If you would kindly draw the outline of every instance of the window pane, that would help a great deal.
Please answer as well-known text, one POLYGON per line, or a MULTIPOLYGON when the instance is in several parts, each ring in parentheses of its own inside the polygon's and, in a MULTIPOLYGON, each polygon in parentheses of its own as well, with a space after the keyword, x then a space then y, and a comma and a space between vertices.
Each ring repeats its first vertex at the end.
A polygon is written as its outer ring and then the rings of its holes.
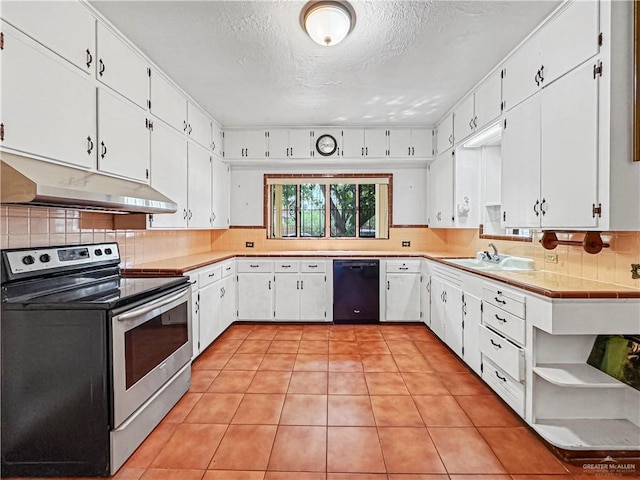
POLYGON ((297 185, 272 185, 272 236, 276 238, 289 237, 295 237, 297 234, 297 219, 296 215, 297 209, 297 185))
POLYGON ((355 184, 338 184, 336 185, 331 185, 330 204, 331 237, 356 237, 355 220, 355 184))
POLYGON ((317 184, 300 184, 301 194, 301 208, 300 217, 301 229, 300 233, 301 237, 325 237, 326 201, 326 186, 317 184))
POLYGON ((376 184, 358 185, 359 197, 359 236, 375 238, 376 236, 376 184))

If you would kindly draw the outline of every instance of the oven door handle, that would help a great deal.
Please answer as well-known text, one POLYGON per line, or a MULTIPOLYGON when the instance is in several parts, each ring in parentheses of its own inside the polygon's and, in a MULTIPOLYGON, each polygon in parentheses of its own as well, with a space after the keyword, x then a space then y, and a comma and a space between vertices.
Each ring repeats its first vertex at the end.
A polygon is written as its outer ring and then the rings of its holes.
POLYGON ((139 317, 173 302, 178 300, 183 297, 185 293, 188 289, 183 289, 178 293, 169 297, 164 297, 158 300, 144 306, 140 308, 130 311, 117 316, 117 321, 125 321, 130 320, 134 318, 139 317))

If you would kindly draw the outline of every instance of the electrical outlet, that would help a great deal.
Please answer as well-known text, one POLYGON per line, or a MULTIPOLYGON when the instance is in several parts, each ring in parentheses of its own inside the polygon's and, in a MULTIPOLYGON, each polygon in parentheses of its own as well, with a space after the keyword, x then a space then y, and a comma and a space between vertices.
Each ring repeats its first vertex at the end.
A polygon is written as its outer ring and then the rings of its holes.
POLYGON ((631 264, 631 269, 632 279, 640 279, 640 264, 631 264))
POLYGON ((245 247, 248 248, 254 248, 254 242, 245 242, 245 247))
POLYGON ((411 246, 411 242, 409 241, 402 241, 402 247, 409 247, 411 246))
POLYGON ((545 262, 552 263, 558 263, 558 257, 557 253, 545 253, 545 262))

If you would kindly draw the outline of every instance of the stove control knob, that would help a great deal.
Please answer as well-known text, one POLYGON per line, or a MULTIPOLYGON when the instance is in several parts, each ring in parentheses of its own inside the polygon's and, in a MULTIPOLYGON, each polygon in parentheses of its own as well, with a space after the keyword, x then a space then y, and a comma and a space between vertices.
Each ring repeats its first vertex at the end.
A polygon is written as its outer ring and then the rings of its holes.
POLYGON ((29 255, 22 257, 22 263, 26 265, 30 265, 34 264, 35 260, 33 256, 29 255))
POLYGON ((104 251, 105 254, 107 255, 111 255, 113 253, 111 248, 106 248, 104 251))
POLYGON ((101 249, 96 249, 94 252, 95 255, 97 256, 101 256, 103 253, 101 249))
POLYGON ((42 263, 46 263, 50 262, 51 258, 49 254, 44 254, 40 255, 39 259, 42 263))

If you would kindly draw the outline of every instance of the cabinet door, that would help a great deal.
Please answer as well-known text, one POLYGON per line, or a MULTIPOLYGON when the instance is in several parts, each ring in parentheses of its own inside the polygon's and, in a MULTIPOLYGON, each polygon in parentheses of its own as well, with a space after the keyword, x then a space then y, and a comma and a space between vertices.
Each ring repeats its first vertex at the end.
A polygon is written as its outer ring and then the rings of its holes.
POLYGON ((342 149, 341 156, 348 158, 360 158, 364 157, 365 136, 364 129, 346 129, 342 131, 342 149))
POLYGON ((244 158, 245 131, 224 131, 224 154, 225 158, 234 159, 239 159, 244 158))
POLYGON ((430 225, 434 228, 443 228, 453 226, 454 222, 453 216, 454 174, 454 159, 453 152, 446 152, 438 157, 436 161, 431 164, 429 173, 430 175, 430 183, 433 194, 432 198, 433 206, 430 217, 430 225))
POLYGON ((225 229, 229 227, 229 213, 230 203, 229 199, 230 191, 229 193, 230 171, 229 166, 224 163, 217 157, 213 157, 212 162, 212 228, 216 228, 225 229))
POLYGON ((427 157, 431 157, 435 155, 434 144, 434 131, 431 129, 413 129, 411 132, 412 156, 422 158, 427 157))
POLYGON ((273 319, 272 281, 274 277, 270 274, 239 274, 237 288, 238 320, 269 320, 273 319))
POLYGON ((475 131, 474 116, 474 95, 471 94, 459 105, 454 112, 454 131, 456 135, 456 142, 462 141, 475 131))
POLYGON ((220 313, 221 327, 223 331, 231 325, 235 321, 236 307, 236 302, 235 275, 231 275, 222 279, 220 283, 222 290, 222 307, 220 313))
MULTIPOLYGON (((200 311, 199 303, 197 283, 191 286, 192 296, 192 314, 191 318, 192 334, 192 344, 193 350, 192 355, 192 359, 194 359, 201 353, 199 335, 200 335, 199 328, 199 309, 200 311)), ((191 281, 193 281, 193 274, 190 278, 191 281)), ((197 279, 197 274, 195 276, 197 279)))
POLYGON ((502 81, 500 71, 496 71, 478 87, 475 93, 474 122, 477 131, 487 125, 501 114, 502 88, 502 81))
MULTIPOLYGON (((88 73, 93 73, 95 66, 95 27, 96 21, 85 6, 78 2, 62 2, 40 1, 35 2, 7 1, 2 3, 2 18, 18 29, 88 73)), ((41 78, 46 78, 48 83, 52 77, 41 74, 41 78)))
POLYGON ((478 228, 481 221, 480 216, 481 210, 480 205, 481 175, 481 160, 476 149, 457 148, 455 152, 456 153, 455 162, 454 198, 453 213, 455 217, 455 226, 459 228, 478 228))
POLYGON ((444 294, 446 289, 443 281, 438 278, 431 276, 431 318, 430 327, 434 334, 436 334, 443 341, 445 337, 445 311, 444 294))
POLYGON ((446 287, 444 301, 444 308, 445 312, 444 319, 444 339, 446 344, 460 357, 462 357, 463 331, 462 328, 462 291, 458 288, 450 284, 446 283, 446 287))
POLYGON ((95 87, 93 81, 69 64, 56 59, 53 55, 9 27, 2 23, 4 38, 4 47, 2 51, 2 79, 0 83, 2 103, 0 119, 4 127, 4 139, 1 144, 3 148, 34 154, 85 168, 95 168, 97 145, 95 125, 96 108, 95 87))
POLYGON ((291 129, 289 132, 289 138, 290 158, 302 159, 311 157, 311 140, 310 131, 306 129, 291 129))
POLYGON ((541 123, 542 127, 541 177, 541 212, 542 227, 551 228, 585 228, 597 226, 597 220, 592 213, 592 204, 597 203, 598 167, 598 89, 599 77, 593 78, 593 64, 589 63, 580 67, 559 80, 542 93, 541 123))
POLYGON ((222 128, 216 124, 212 124, 212 152, 219 157, 224 157, 224 151, 223 132, 222 128))
POLYGON ((386 321, 420 321, 420 274, 394 274, 388 273, 386 276, 387 283, 386 288, 386 321))
POLYGON ((274 296, 275 320, 280 321, 300 320, 300 280, 298 274, 281 274, 275 276, 274 296))
POLYGON ((438 155, 444 152, 453 146, 454 142, 454 137, 453 114, 450 114, 445 117, 437 127, 437 132, 436 137, 437 143, 436 148, 436 152, 438 155))
POLYGON ((463 351, 464 353, 463 358, 466 364, 470 366, 476 373, 481 374, 481 356, 478 339, 479 335, 479 329, 481 318, 481 299, 466 292, 465 291, 463 302, 463 351))
POLYGON ((539 37, 536 35, 528 41, 506 61, 504 70, 503 87, 503 98, 506 111, 510 110, 532 95, 541 88, 541 83, 537 73, 541 66, 539 55, 539 37))
POLYGON ((396 129, 392 130, 389 130, 388 137, 389 137, 388 156, 394 158, 403 158, 410 157, 412 144, 411 139, 411 130, 405 129, 396 129))
POLYGON ((150 163, 150 132, 146 126, 146 117, 145 112, 123 99, 109 92, 103 88, 99 88, 98 95, 98 169, 105 172, 122 176, 144 182, 148 182, 150 163))
POLYGON ((97 77, 101 82, 110 87, 139 106, 146 109, 147 105, 149 81, 147 70, 147 64, 128 46, 103 25, 98 22, 97 31, 97 42, 98 62, 96 66, 97 70, 97 77))
POLYGON ((184 132, 186 124, 187 106, 187 100, 170 82, 157 72, 153 71, 150 81, 150 111, 156 116, 164 121, 177 130, 184 132))
POLYGON ((187 143, 182 132, 175 131, 157 121, 151 134, 151 175, 150 184, 177 204, 177 212, 172 214, 157 214, 153 216, 153 220, 151 224, 153 228, 186 228, 188 211, 187 194, 188 188, 187 143))
POLYGON ((541 62, 544 67, 542 72, 543 86, 547 86, 552 82, 590 58, 598 54, 599 50, 598 36, 600 32, 599 25, 599 2, 592 0, 576 1, 569 4, 567 8, 543 27, 540 33, 540 40, 541 62))
POLYGON ((299 319, 302 321, 325 321, 327 309, 326 290, 326 276, 323 274, 300 274, 300 315, 299 319))
POLYGON ((188 214, 187 219, 189 228, 210 228, 211 226, 211 158, 208 151, 192 143, 188 143, 188 214))
POLYGON ((421 282, 420 288, 421 304, 421 314, 422 320, 427 326, 431 326, 431 300, 430 296, 431 284, 431 279, 428 273, 423 272, 421 282))
POLYGON ((364 133, 365 143, 365 156, 373 158, 382 158, 387 156, 388 150, 388 131, 379 129, 365 129, 364 133))
POLYGON ((222 328, 220 317, 221 307, 220 282, 215 282, 199 290, 199 333, 200 351, 204 350, 220 335, 222 328))
POLYGON ((251 130, 245 132, 245 158, 258 159, 262 159, 266 157, 266 132, 263 130, 251 130))
POLYGON ((502 139, 502 175, 501 179, 502 223, 502 227, 534 227, 539 226, 540 158, 540 100, 538 96, 508 113, 502 139))
POLYGON ((187 102, 187 126, 186 131, 189 137, 207 149, 211 148, 212 131, 211 129, 212 123, 209 117, 201 110, 196 106, 190 102, 187 102))
POLYGON ((289 129, 275 129, 268 131, 268 157, 275 159, 284 159, 289 157, 289 129))

